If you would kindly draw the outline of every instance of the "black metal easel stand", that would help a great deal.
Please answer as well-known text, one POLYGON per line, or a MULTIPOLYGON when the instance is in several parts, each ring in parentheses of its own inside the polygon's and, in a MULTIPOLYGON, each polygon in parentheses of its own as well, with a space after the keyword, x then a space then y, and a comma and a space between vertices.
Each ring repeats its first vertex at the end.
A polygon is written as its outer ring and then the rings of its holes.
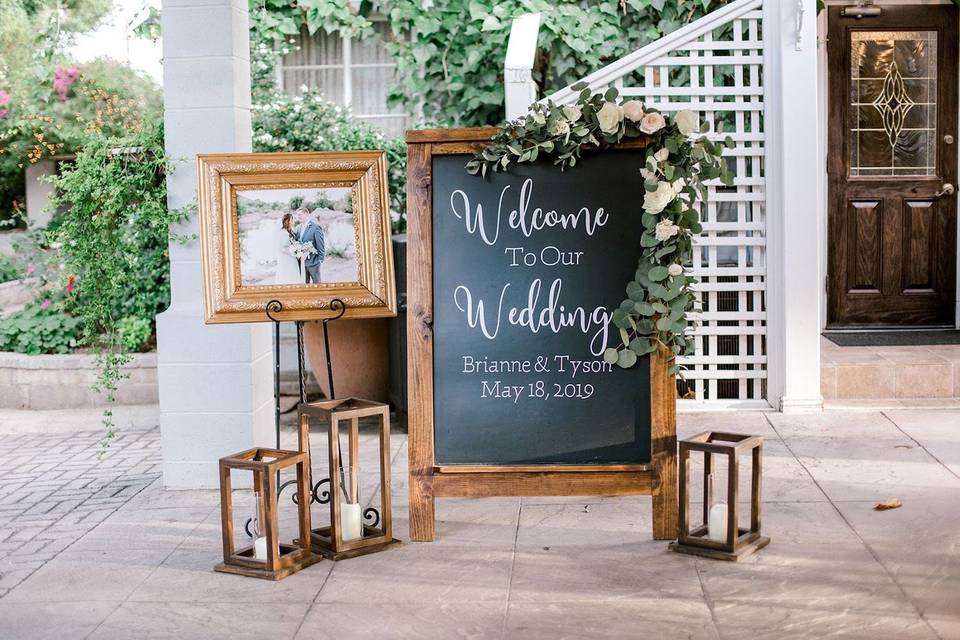
MULTIPOLYGON (((283 304, 278 300, 272 300, 266 304, 265 313, 274 324, 274 384, 276 448, 280 449, 281 428, 280 385, 281 356, 280 349, 280 319, 274 316, 283 310, 283 304)), ((333 370, 331 356, 328 323, 342 318, 346 310, 346 305, 341 299, 336 298, 331 301, 330 307, 337 315, 322 320, 322 326, 329 394, 330 399, 335 399, 333 370)), ((298 365, 298 381, 299 403, 306 403, 306 376, 303 335, 303 321, 296 321, 298 365)), ((330 478, 322 478, 311 489, 311 503, 328 504, 330 500, 329 490, 320 491, 320 487, 330 483, 330 478)), ((291 480, 281 484, 278 477, 278 497, 287 486, 295 485, 297 481, 291 480)), ((295 492, 291 497, 296 504, 298 498, 295 492)))

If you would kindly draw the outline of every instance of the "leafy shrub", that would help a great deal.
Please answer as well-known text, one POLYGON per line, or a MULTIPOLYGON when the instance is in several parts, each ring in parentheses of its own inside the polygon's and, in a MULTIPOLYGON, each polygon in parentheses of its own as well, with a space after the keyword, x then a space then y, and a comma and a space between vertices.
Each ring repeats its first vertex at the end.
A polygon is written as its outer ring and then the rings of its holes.
POLYGON ((253 105, 254 147, 256 151, 338 151, 380 149, 386 151, 387 157, 390 206, 393 216, 395 232, 400 233, 405 229, 406 144, 402 138, 388 138, 380 128, 352 117, 350 110, 325 99, 319 90, 304 88, 302 95, 294 96, 279 92, 272 93, 261 102, 253 105))
POLYGON ((133 352, 140 351, 149 341, 153 333, 153 318, 130 316, 126 316, 119 321, 117 328, 120 342, 127 351, 133 352))
POLYGON ((18 279, 22 276, 22 272, 18 264, 13 260, 7 257, 0 257, 0 284, 18 279))
MULTIPOLYGON (((143 347, 153 328, 153 318, 168 305, 170 282, 167 249, 171 225, 183 221, 187 213, 182 210, 168 211, 166 199, 166 177, 170 168, 164 150, 162 125, 157 124, 135 134, 120 138, 94 137, 83 146, 73 165, 65 169, 55 181, 57 193, 51 204, 65 211, 55 235, 65 273, 75 274, 75 289, 68 300, 68 310, 78 318, 81 344, 94 350, 100 369, 96 388, 112 400, 116 385, 122 377, 121 366, 129 361, 129 352, 143 347)), ((103 420, 111 437, 112 425, 108 409, 103 420)))
POLYGON ((390 105, 403 105, 408 111, 421 113, 425 121, 443 126, 471 126, 498 125, 504 120, 504 91, 502 62, 513 17, 538 11, 542 17, 537 44, 537 60, 532 74, 544 96, 724 5, 731 0, 629 0, 594 2, 570 0, 394 0, 354 4, 341 0, 260 0, 250 6, 254 88, 273 86, 276 61, 296 47, 302 25, 311 35, 322 28, 326 34, 338 33, 359 39, 378 37, 368 16, 373 7, 388 20, 389 34, 386 46, 398 64, 389 96, 390 105))
POLYGON ((347 247, 343 246, 333 245, 331 244, 325 248, 325 253, 327 257, 342 258, 347 258, 347 247))
POLYGON ((120 345, 116 330, 120 319, 130 316, 152 318, 169 303, 169 265, 167 251, 170 224, 178 213, 167 211, 165 178, 168 167, 163 145, 162 127, 156 126, 137 135, 110 139, 100 138, 90 141, 78 155, 75 164, 65 169, 55 183, 58 192, 52 203, 66 211, 56 232, 56 238, 66 272, 77 275, 76 291, 68 306, 84 323, 84 345, 111 350, 120 345))
POLYGON ((53 57, 31 67, 32 75, 21 79, 21 85, 6 84, 0 73, 0 88, 9 94, 9 102, 4 108, 7 113, 0 117, 0 219, 8 220, 22 214, 24 198, 24 167, 58 154, 74 153, 92 138, 123 136, 138 133, 146 122, 155 121, 161 112, 162 98, 158 88, 146 77, 119 63, 101 60, 78 66, 60 64, 53 57))
POLYGON ((0 320, 0 351, 10 351, 34 355, 39 354, 66 353, 77 346, 77 337, 81 321, 65 312, 62 297, 55 301, 53 297, 45 298, 41 297, 25 306, 22 310, 0 320))
POLYGON ((288 203, 289 209, 294 210, 298 209, 303 205, 304 201, 304 197, 300 195, 297 195, 290 198, 288 203))
POLYGON ((503 56, 514 16, 539 11, 542 18, 537 44, 537 60, 532 74, 543 96, 573 83, 592 72, 726 4, 730 0, 622 0, 618 2, 586 2, 582 0, 473 0, 469 2, 443 0, 427 3, 416 0, 392 0, 381 9, 387 14, 392 33, 407 35, 393 38, 386 46, 397 61, 396 82, 389 95, 390 104, 418 105, 426 121, 445 126, 469 126, 498 125, 504 118, 503 56))

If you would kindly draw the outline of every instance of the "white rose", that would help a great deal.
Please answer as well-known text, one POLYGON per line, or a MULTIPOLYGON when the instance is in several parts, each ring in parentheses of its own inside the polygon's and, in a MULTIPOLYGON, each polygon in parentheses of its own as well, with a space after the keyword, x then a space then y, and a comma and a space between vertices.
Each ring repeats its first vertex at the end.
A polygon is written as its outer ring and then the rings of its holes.
POLYGON ((666 125, 663 115, 657 112, 650 112, 643 116, 642 120, 640 122, 639 128, 643 133, 650 134, 656 133, 666 125))
POLYGON ((566 134, 570 132, 570 127, 569 123, 565 120, 558 120, 555 124, 553 128, 553 135, 561 136, 566 134))
POLYGON ((654 158, 659 162, 663 162, 667 160, 669 156, 669 150, 666 148, 662 148, 654 153, 654 158))
POLYGON ((698 116, 693 111, 687 110, 682 110, 675 114, 674 119, 679 131, 683 135, 688 136, 699 131, 700 124, 698 116))
POLYGON ((655 236, 658 241, 661 242, 668 240, 680 231, 680 227, 668 219, 664 219, 657 223, 655 227, 655 236))
POLYGON ((680 264, 674 263, 668 267, 668 272, 670 276, 680 276, 683 272, 683 268, 680 264))
POLYGON ((616 133, 619 128, 619 124, 623 116, 622 110, 619 106, 612 102, 605 102, 603 106, 597 113, 597 118, 601 131, 609 134, 616 133))
POLYGON ((643 115, 644 115, 642 102, 635 100, 630 100, 625 102, 621 105, 625 118, 631 121, 636 122, 642 119, 643 115))
POLYGON ((562 112, 565 118, 570 122, 575 122, 581 118, 582 112, 581 107, 575 105, 571 106, 562 106, 562 112))
POLYGON ((666 182, 659 182, 655 191, 647 191, 644 196, 643 207, 646 212, 653 214, 657 214, 663 211, 676 197, 676 193, 670 183, 666 182))
POLYGON ((652 171, 645 167, 640 169, 641 176, 646 180, 651 179, 656 179, 656 173, 652 171))
POLYGON ((672 187, 676 193, 680 193, 684 189, 686 185, 686 180, 682 177, 672 182, 672 187))

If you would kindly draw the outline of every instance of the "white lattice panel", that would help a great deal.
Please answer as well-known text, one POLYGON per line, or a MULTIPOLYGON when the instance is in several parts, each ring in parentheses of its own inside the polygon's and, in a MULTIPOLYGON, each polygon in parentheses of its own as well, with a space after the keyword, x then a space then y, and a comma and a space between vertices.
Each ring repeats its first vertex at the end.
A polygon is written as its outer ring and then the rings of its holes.
MULTIPOLYGON (((613 84, 625 95, 635 97, 662 111, 695 110, 710 127, 710 135, 720 139, 729 134, 737 146, 725 153, 735 172, 735 187, 710 184, 708 203, 700 210, 703 233, 696 238, 692 267, 700 282, 698 289, 700 308, 695 329, 696 354, 682 359, 685 381, 683 391, 698 400, 763 400, 766 396, 767 359, 766 352, 766 233, 763 161, 764 157, 762 64, 763 60, 762 0, 738 0, 584 78, 594 91, 613 84)), ((561 104, 576 100, 576 93, 567 88, 547 98, 561 104)))

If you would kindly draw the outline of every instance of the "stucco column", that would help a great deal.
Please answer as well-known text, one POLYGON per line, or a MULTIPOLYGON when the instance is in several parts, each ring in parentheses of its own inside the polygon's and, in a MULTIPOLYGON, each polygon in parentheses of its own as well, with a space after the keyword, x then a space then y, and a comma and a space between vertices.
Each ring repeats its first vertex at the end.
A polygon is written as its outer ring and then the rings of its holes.
MULTIPOLYGON (((169 488, 197 488, 218 486, 217 462, 220 457, 257 445, 273 445, 271 336, 268 325, 251 324, 206 326, 203 321, 199 243, 170 244, 172 295, 171 307, 158 317, 158 372, 164 485, 169 488)), ((251 150, 249 32, 247 0, 164 0, 162 13, 165 119, 165 143, 167 152, 178 164, 168 180, 168 205, 173 209, 196 202, 196 154, 251 150)), ((192 234, 199 232, 196 216, 177 233, 192 234)))
POLYGON ((824 278, 820 253, 825 162, 818 145, 818 104, 816 14, 816 0, 765 0, 764 5, 764 62, 767 206, 768 236, 768 330, 769 376, 768 397, 773 406, 783 411, 820 410, 823 403, 820 387, 820 311, 824 278))

